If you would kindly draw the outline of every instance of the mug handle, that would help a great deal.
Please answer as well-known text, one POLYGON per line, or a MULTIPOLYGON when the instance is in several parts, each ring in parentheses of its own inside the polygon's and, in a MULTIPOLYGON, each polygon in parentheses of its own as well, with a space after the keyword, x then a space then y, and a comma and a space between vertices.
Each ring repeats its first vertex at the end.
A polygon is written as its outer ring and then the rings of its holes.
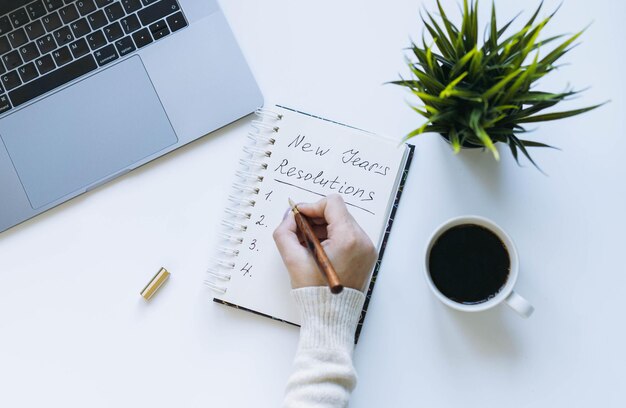
POLYGON ((528 318, 534 311, 534 307, 524 298, 518 294, 513 290, 505 299, 506 304, 516 312, 523 318, 528 318))

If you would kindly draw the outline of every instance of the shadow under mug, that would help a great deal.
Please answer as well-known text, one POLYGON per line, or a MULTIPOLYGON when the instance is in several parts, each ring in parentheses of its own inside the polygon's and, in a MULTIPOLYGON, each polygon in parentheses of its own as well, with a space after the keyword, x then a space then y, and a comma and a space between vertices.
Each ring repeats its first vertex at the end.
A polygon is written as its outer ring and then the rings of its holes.
POLYGON ((447 221, 438 227, 431 236, 428 242, 425 255, 425 275, 428 286, 438 299, 446 305, 457 310, 469 312, 474 312, 483 311, 494 307, 503 302, 504 302, 521 316, 525 318, 529 317, 534 311, 534 307, 525 299, 513 290, 515 284, 519 273, 519 257, 515 246, 511 238, 496 224, 492 221, 486 218, 478 216, 461 216, 447 221), (435 285, 430 274, 429 265, 430 253, 434 244, 441 235, 448 230, 454 227, 469 224, 477 225, 486 228, 497 236, 505 245, 510 258, 510 269, 507 280, 503 287, 491 298, 483 302, 475 304, 466 304, 457 302, 445 296, 435 285))

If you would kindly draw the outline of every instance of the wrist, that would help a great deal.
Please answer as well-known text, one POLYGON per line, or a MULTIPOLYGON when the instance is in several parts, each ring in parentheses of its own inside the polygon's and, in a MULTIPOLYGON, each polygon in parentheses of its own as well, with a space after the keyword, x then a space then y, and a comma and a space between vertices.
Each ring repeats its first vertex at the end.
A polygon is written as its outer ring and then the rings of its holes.
POLYGON ((366 296, 360 291, 346 287, 340 294, 332 294, 327 286, 302 287, 292 290, 292 295, 300 310, 302 322, 299 348, 325 348, 353 350, 355 332, 366 296))

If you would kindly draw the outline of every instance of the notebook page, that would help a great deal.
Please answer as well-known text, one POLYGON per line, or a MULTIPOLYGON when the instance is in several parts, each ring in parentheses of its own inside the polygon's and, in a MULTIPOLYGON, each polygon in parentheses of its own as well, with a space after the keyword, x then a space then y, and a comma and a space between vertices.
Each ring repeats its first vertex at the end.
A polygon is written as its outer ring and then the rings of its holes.
POLYGON ((264 180, 258 184, 259 193, 250 196, 256 202, 246 231, 241 234, 243 241, 226 293, 216 298, 293 323, 299 324, 298 312, 290 296, 290 281, 272 237, 273 232, 288 210, 288 196, 296 202, 314 202, 331 193, 341 194, 350 212, 375 244, 380 243, 387 221, 388 206, 395 196, 395 187, 406 149, 395 141, 309 115, 277 107, 283 117, 280 121, 266 121, 281 128, 271 136, 277 141, 267 148, 273 153, 262 161, 267 163, 267 169, 258 171, 264 180))

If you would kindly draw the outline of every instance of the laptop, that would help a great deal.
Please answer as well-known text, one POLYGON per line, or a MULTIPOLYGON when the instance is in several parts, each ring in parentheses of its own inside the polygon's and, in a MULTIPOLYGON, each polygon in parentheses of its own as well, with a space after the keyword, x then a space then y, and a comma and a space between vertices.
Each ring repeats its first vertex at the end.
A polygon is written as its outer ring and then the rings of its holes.
POLYGON ((107 182, 252 112, 263 104, 261 94, 216 0, 0 0, 0 232, 107 182))

